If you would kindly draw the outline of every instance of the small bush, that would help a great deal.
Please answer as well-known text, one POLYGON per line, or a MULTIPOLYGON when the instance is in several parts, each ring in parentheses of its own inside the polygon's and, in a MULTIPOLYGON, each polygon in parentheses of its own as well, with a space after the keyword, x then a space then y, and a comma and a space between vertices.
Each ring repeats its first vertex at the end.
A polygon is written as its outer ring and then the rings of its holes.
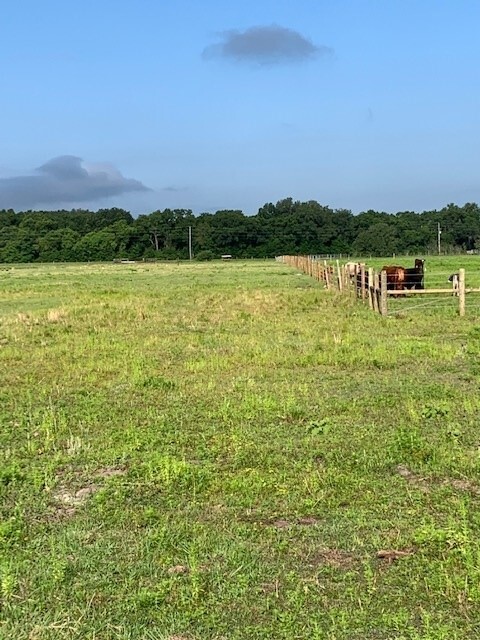
POLYGON ((215 257, 214 253, 210 250, 204 250, 202 251, 201 251, 195 256, 197 261, 206 261, 213 260, 215 257))

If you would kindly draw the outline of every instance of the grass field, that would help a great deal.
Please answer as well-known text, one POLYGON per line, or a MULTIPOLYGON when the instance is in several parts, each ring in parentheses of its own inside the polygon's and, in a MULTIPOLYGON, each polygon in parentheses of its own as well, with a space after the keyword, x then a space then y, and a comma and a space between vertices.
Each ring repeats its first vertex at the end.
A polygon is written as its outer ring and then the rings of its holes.
MULTIPOLYGON (((3 266, 0 271, 0 632, 1 640, 187 640, 200 639, 455 640, 480 637, 480 331, 478 303, 467 298, 467 316, 458 318, 455 304, 382 318, 350 297, 326 291, 312 279, 272 260, 226 263, 43 265, 3 266)), ((478 286, 479 257, 428 260, 427 285, 462 266, 467 270, 467 285, 478 286)))

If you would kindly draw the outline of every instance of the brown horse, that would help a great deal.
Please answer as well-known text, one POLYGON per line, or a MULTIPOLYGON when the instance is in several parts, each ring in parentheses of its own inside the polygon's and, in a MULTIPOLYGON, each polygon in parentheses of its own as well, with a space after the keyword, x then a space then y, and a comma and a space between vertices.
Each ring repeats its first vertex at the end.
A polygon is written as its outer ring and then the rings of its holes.
POLYGON ((403 290, 405 283, 405 268, 400 266, 384 266, 381 271, 385 271, 387 276, 387 290, 403 290))

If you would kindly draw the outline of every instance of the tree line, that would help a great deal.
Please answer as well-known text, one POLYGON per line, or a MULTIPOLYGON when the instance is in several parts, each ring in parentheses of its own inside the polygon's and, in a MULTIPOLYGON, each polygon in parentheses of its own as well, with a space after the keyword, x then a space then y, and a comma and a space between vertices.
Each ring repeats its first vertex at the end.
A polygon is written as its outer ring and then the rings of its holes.
POLYGON ((287 198, 277 202, 264 204, 256 215, 248 216, 239 210, 224 210, 196 215, 187 209, 164 209, 134 218, 129 212, 119 208, 101 209, 95 212, 87 210, 27 211, 0 210, 0 263, 23 262, 108 261, 119 259, 187 259, 189 255, 189 237, 191 233, 193 254, 198 259, 217 258, 226 253, 239 258, 260 258, 286 254, 302 254, 384 256, 395 254, 420 254, 436 252, 440 228, 441 250, 446 253, 480 250, 480 207, 473 202, 460 206, 450 204, 440 210, 422 212, 404 211, 393 214, 369 210, 356 215, 345 209, 332 209, 315 201, 302 202, 287 198))

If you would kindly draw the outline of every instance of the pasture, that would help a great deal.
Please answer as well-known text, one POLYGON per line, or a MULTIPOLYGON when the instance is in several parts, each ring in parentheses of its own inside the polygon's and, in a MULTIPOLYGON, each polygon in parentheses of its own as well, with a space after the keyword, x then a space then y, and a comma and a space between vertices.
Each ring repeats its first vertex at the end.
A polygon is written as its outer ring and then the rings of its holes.
MULTIPOLYGON (((458 318, 455 305, 382 318, 354 299, 325 289, 317 282, 274 260, 205 263, 49 265, 0 266, 0 638, 20 640, 304 640, 461 640, 480 636, 480 407, 480 308, 467 301, 467 316, 458 318)), ((475 256, 426 260, 426 286, 464 265, 469 286, 480 286, 480 260, 475 256)))

